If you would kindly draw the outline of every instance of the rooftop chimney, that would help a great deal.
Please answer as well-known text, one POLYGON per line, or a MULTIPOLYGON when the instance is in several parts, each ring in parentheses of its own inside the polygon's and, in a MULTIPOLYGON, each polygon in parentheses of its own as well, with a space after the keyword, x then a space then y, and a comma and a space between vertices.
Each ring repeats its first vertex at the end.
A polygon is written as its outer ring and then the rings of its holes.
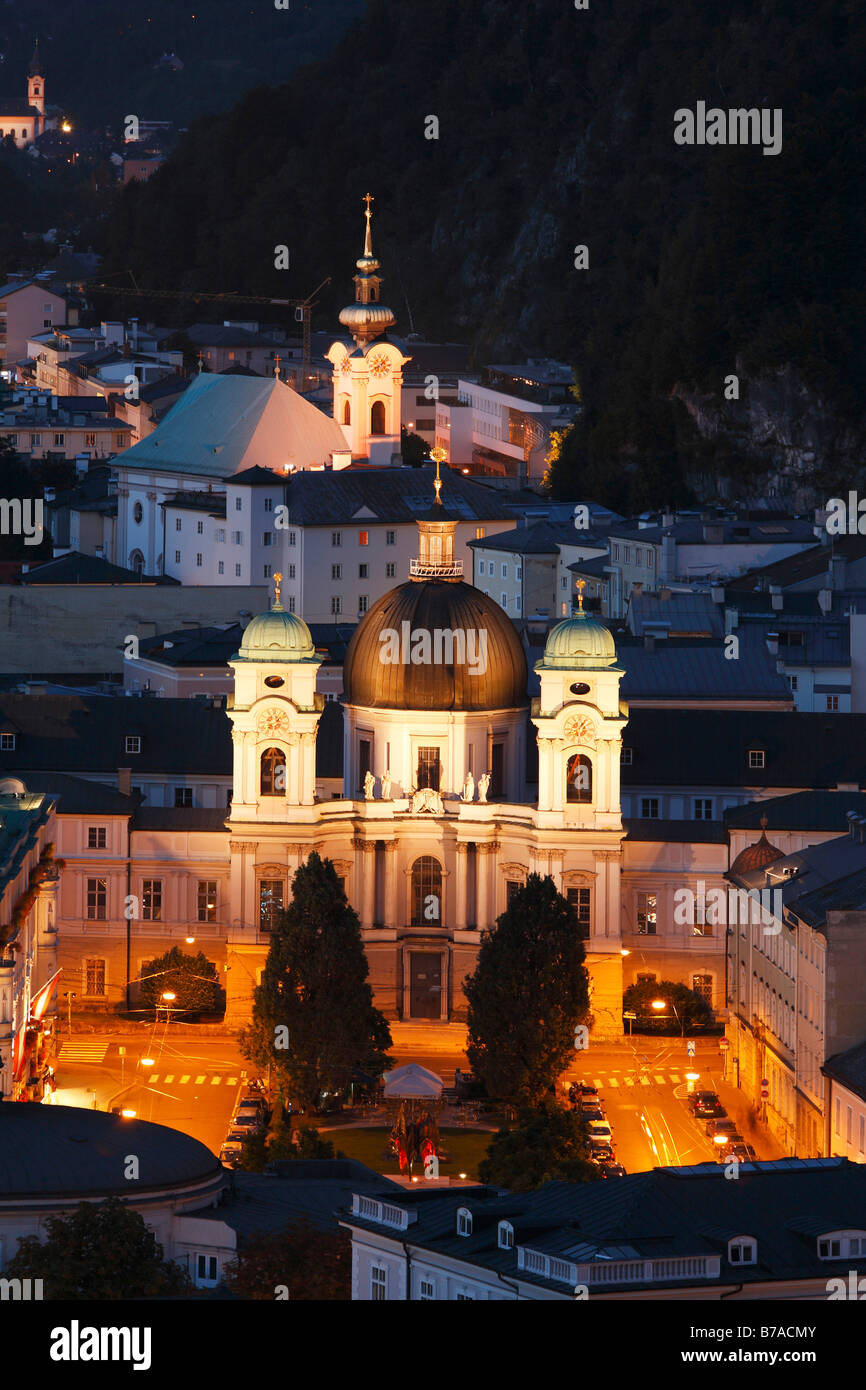
POLYGON ((771 604, 773 611, 782 611, 783 607, 783 594, 780 586, 776 585, 770 585, 771 604))
POLYGON ((117 787, 119 792, 127 796, 131 794, 131 768, 126 767, 117 769, 117 787))
POLYGON ((778 632, 768 632, 766 635, 766 643, 769 653, 774 656, 778 655, 779 645, 779 636, 778 632))

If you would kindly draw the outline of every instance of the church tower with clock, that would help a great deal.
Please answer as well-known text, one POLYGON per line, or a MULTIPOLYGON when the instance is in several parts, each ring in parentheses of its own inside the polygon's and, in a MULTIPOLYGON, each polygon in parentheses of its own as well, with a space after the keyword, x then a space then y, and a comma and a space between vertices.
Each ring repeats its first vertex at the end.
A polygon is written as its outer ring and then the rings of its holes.
POLYGON ((372 195, 366 194, 366 223, 364 252, 356 263, 355 302, 342 310, 339 317, 349 336, 335 341, 326 355, 333 367, 333 416, 344 432, 353 457, 386 466, 400 461, 402 368, 409 359, 387 335, 395 322, 394 312, 380 301, 381 277, 377 274, 380 264, 372 252, 371 213, 372 195))

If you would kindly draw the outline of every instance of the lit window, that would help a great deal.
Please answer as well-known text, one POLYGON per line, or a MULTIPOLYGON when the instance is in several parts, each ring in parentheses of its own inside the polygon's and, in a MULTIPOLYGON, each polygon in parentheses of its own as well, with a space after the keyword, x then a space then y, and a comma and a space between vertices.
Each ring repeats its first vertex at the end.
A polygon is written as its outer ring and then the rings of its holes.
POLYGON ((367 546, 369 542, 369 534, 367 530, 363 530, 359 532, 359 544, 362 546, 367 546))
POLYGON ((270 932, 274 931, 283 908, 283 884, 282 880, 261 879, 259 886, 259 927, 262 932, 270 932))
POLYGON ((144 879, 142 886, 142 919, 148 921, 160 921, 162 904, 162 881, 155 879, 144 879))
POLYGON ((485 534, 485 528, 482 526, 477 526, 475 532, 475 538, 480 539, 484 538, 485 534))
POLYGON ((197 917, 199 922, 216 922, 217 892, 217 881, 207 881, 199 881, 197 887, 197 917))
POLYGON ((637 910, 636 917, 638 934, 647 935, 657 935, 657 898, 655 893, 638 892, 637 897, 637 910))

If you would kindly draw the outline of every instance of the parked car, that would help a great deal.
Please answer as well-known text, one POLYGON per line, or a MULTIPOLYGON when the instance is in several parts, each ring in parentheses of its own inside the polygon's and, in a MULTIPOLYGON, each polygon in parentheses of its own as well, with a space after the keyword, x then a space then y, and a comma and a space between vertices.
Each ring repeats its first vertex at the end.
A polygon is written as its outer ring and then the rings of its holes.
POLYGON ((741 1140, 733 1140, 723 1150, 719 1157, 719 1163, 726 1164, 734 1160, 752 1162, 757 1161, 757 1153, 751 1145, 741 1140))
POLYGON ((589 1156, 592 1162, 600 1165, 606 1162, 615 1162, 615 1153, 612 1144, 600 1141, 594 1142, 590 1141, 590 1152, 589 1156))
POLYGON ((235 1167, 240 1157, 243 1141, 242 1137, 234 1138, 230 1135, 223 1143, 220 1150, 219 1159, 224 1166, 231 1167, 235 1167))
POLYGON ((607 1143, 612 1142, 612 1130, 609 1123, 606 1119, 598 1120, 594 1119, 588 1122, 588 1130, 590 1141, 594 1140, 600 1140, 607 1143))
POLYGON ((596 1122, 603 1122, 605 1118, 604 1110, 600 1105, 596 1104, 588 1107, 581 1107, 580 1112, 581 1118, 589 1123, 596 1122))
POLYGON ((262 1118, 258 1111, 248 1111, 238 1110, 231 1121, 230 1131, 243 1133, 245 1136, 256 1132, 262 1128, 262 1118))
POLYGON ((601 1174, 604 1179, 623 1177, 628 1175, 623 1165, 614 1161, 599 1162, 601 1174))
POLYGON ((265 1122, 267 1112, 263 1104, 258 1104, 252 1099, 244 1098, 239 1104, 235 1113, 237 1117, 242 1115, 254 1117, 261 1125, 265 1122))
POLYGON ((597 1093, 593 1095, 582 1095, 579 1102, 581 1110, 584 1111, 591 1109, 604 1109, 604 1103, 597 1093))
POLYGON ((716 1135, 728 1135, 736 1142, 743 1142, 743 1136, 738 1132, 737 1122, 727 1117, 722 1118, 714 1118, 707 1121, 705 1128, 707 1135, 714 1139, 716 1135))

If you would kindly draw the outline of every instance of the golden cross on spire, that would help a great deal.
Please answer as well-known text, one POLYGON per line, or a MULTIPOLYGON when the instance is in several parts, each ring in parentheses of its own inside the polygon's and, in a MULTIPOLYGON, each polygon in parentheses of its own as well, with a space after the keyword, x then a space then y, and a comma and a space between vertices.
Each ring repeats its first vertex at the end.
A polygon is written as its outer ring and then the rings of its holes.
POLYGON ((371 231, 371 209, 370 205, 374 199, 373 194, 367 193, 363 200, 366 204, 366 213, 365 211, 366 223, 365 241, 364 254, 365 258, 372 258, 371 231))
POLYGON ((440 464, 447 459, 447 452, 444 448, 437 446, 430 451, 430 455, 436 464, 436 477, 434 481, 434 487, 436 491, 436 503, 441 502, 440 494, 442 483, 440 475, 440 464))
POLYGON ((280 372, 280 363, 281 359, 277 352, 275 355, 274 375, 279 378, 280 372))
POLYGON ((282 572, 275 572, 273 576, 275 588, 275 597, 274 606, 276 607, 280 605, 281 584, 283 577, 282 572))
POLYGON ((583 591, 586 586, 586 581, 582 577, 576 581, 576 587, 578 591, 578 599, 579 611, 583 613, 583 591))
POLYGON ((374 195, 367 193, 362 200, 367 204, 366 213, 367 217, 371 216, 370 205, 374 199, 374 195))

